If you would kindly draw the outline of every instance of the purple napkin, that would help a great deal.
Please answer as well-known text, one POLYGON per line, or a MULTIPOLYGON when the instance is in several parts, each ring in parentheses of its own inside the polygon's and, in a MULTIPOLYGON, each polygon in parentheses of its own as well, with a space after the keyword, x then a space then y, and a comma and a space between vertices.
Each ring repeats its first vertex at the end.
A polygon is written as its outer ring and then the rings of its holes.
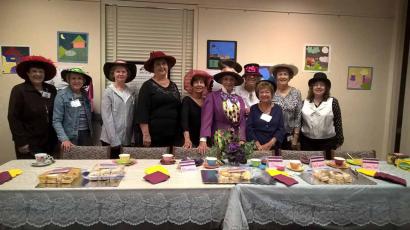
POLYGON ((375 178, 387 181, 398 184, 405 186, 407 186, 407 183, 405 179, 386 173, 382 172, 376 172, 375 176, 373 177, 375 178))
POLYGON ((281 174, 279 174, 275 176, 272 177, 276 180, 286 185, 287 186, 291 186, 295 184, 298 184, 298 182, 294 179, 281 174))
POLYGON ((7 171, 3 171, 5 172, 1 172, 0 175, 0 185, 12 179, 12 178, 9 172, 7 171))
POLYGON ((144 179, 151 183, 152 184, 157 184, 165 181, 169 179, 169 176, 161 172, 158 171, 151 174, 144 176, 144 179))

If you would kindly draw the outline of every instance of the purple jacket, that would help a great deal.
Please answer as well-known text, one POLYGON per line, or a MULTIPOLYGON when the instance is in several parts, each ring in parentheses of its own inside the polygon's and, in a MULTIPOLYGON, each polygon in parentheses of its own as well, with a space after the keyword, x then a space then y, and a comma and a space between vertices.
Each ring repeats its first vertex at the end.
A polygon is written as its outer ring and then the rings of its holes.
POLYGON ((246 140, 246 133, 245 104, 242 98, 239 95, 238 97, 240 105, 240 119, 239 126, 233 126, 229 120, 225 115, 223 109, 222 103, 222 99, 220 95, 222 90, 218 90, 208 94, 205 100, 202 108, 201 119, 201 124, 200 137, 212 137, 217 129, 221 129, 225 130, 229 129, 233 127, 239 135, 240 140, 246 140))

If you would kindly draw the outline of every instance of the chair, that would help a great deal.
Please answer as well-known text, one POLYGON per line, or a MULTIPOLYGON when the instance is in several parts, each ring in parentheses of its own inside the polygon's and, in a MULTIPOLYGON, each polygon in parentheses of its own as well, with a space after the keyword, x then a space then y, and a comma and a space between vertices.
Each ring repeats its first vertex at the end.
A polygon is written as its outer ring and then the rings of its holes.
POLYGON ((301 157, 307 159, 307 160, 311 158, 309 157, 316 156, 324 156, 325 158, 325 152, 323 151, 306 151, 288 150, 281 150, 281 154, 283 159, 289 159, 287 160, 294 159, 301 159, 301 157))
POLYGON ((186 149, 182 147, 173 147, 173 151, 172 153, 174 154, 175 158, 179 159, 183 159, 185 157, 194 157, 201 156, 197 148, 186 149))
POLYGON ((74 146, 67 152, 63 152, 65 151, 61 150, 60 155, 61 155, 61 159, 109 159, 110 157, 110 146, 74 146))
POLYGON ((162 154, 169 153, 169 147, 123 147, 121 153, 128 154, 130 154, 131 158, 140 159, 160 159, 162 156, 162 154))
POLYGON ((345 151, 336 150, 334 153, 334 157, 343 157, 347 159, 350 159, 349 155, 354 158, 376 158, 376 152, 375 150, 359 151, 345 151))
POLYGON ((259 158, 269 156, 274 156, 274 151, 269 151, 271 150, 265 151, 255 150, 252 155, 251 157, 254 158, 259 158))

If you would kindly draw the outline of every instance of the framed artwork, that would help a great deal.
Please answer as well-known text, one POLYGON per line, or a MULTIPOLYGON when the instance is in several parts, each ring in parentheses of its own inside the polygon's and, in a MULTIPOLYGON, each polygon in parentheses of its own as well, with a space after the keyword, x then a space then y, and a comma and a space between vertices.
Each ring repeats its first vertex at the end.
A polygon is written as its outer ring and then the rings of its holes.
POLYGON ((373 67, 352 66, 349 66, 348 68, 347 85, 347 89, 356 90, 371 90, 372 79, 373 71, 373 67))
POLYGON ((314 72, 326 72, 329 70, 330 56, 330 45, 305 45, 304 50, 304 69, 305 71, 314 72))
POLYGON ((88 63, 88 48, 89 44, 88 37, 88 33, 76 32, 62 32, 58 31, 57 34, 57 39, 58 41, 57 46, 57 50, 58 62, 82 63, 88 63))
POLYGON ((25 46, 2 46, 1 49, 1 59, 2 67, 1 69, 3 74, 16 74, 16 67, 17 63, 21 60, 22 57, 30 55, 30 48, 25 46))
POLYGON ((207 68, 210 69, 218 69, 218 64, 220 60, 224 60, 229 59, 235 61, 236 61, 237 55, 237 42, 235 41, 213 40, 208 40, 207 43, 207 68))

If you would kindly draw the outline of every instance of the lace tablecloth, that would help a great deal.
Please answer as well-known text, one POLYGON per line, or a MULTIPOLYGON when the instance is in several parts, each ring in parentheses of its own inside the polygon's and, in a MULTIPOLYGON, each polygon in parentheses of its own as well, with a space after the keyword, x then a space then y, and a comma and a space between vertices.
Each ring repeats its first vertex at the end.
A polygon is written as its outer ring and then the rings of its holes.
MULTIPOLYGON (((398 226, 402 226, 410 223, 410 188, 374 179, 378 185, 309 185, 296 175, 295 178, 300 183, 291 187, 287 187, 282 184, 278 184, 274 186, 254 185, 238 185, 232 190, 224 222, 224 229, 248 229, 250 222, 263 225, 273 223, 282 225, 297 224, 303 226, 314 224, 325 226, 331 224, 342 226, 350 224, 361 226, 369 224, 374 224, 380 226, 391 224, 398 226)), ((380 167, 381 171, 388 172, 406 179, 410 184, 410 173, 393 167, 383 162, 380 167)))
POLYGON ((127 223, 131 225, 137 225, 145 222, 159 225, 166 222, 181 225, 189 222, 200 225, 212 222, 221 222, 225 215, 230 192, 233 185, 206 185, 202 183, 199 171, 183 173, 176 169, 176 165, 166 166, 171 174, 171 178, 165 182, 154 186, 143 180, 145 168, 160 163, 156 160, 138 160, 137 164, 126 168, 126 175, 117 188, 35 188, 38 182, 37 176, 43 172, 55 167, 70 166, 88 169, 98 162, 104 162, 108 160, 58 160, 55 164, 42 168, 35 168, 30 166, 31 160, 14 160, 0 166, 0 171, 16 168, 22 169, 25 173, 0 186, 0 224, 9 227, 19 227, 27 224, 37 227, 43 227, 51 224, 64 227, 74 224, 89 226, 99 223, 114 225, 121 223, 127 223))

